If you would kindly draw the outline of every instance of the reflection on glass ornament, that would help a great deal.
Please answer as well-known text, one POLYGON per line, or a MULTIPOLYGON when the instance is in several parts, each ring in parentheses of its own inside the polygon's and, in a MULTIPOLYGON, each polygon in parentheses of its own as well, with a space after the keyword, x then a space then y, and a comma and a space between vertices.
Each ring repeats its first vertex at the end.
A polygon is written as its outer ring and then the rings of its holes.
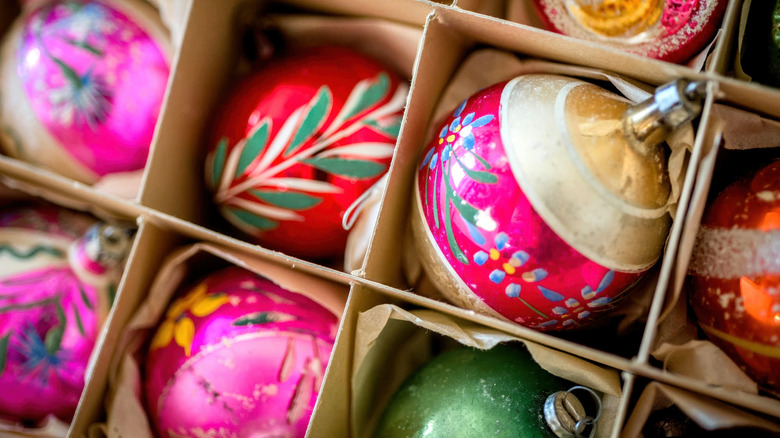
POLYGON ((567 383, 544 370, 526 350, 499 344, 488 351, 461 347, 438 356, 411 375, 394 394, 384 411, 375 432, 376 437, 438 437, 469 436, 529 437, 574 437, 577 429, 584 436, 594 432, 601 410, 600 399, 591 389, 577 386, 567 390, 567 383), (595 416, 589 416, 574 392, 579 390, 587 392, 595 399, 598 411, 595 416))
POLYGON ((304 436, 333 346, 339 319, 330 311, 310 298, 287 290, 258 275, 237 267, 231 267, 210 275, 170 304, 151 342, 146 367, 146 398, 153 422, 161 437, 243 436, 304 436))
POLYGON ((165 30, 148 6, 136 1, 118 2, 107 0, 59 0, 48 2, 22 15, 6 35, 2 53, 3 66, 1 74, 3 133, 1 146, 8 155, 44 166, 76 180, 92 183, 104 175, 142 169, 145 164, 169 75, 169 58, 165 30))
POLYGON ((562 34, 623 49, 629 52, 672 62, 684 62, 703 49, 714 37, 721 23, 727 4, 727 0, 534 0, 539 15, 549 29, 562 34))
POLYGON ((655 97, 636 105, 593 84, 555 75, 525 75, 487 88, 466 99, 445 121, 426 149, 416 176, 411 220, 414 239, 424 268, 445 298, 460 306, 507 319, 540 330, 578 329, 613 307, 659 258, 671 223, 666 207, 670 194, 663 140, 673 130, 698 114, 704 83, 692 83, 682 80, 657 89, 655 97))
POLYGON ((775 161, 762 169, 731 184, 718 194, 705 211, 698 234, 689 269, 689 301, 696 315, 699 325, 710 340, 722 349, 755 380, 766 389, 780 394, 780 161, 775 161))
POLYGON ((39 421, 50 414, 68 422, 75 412, 85 381, 87 366, 101 326, 106 317, 118 285, 122 264, 130 245, 129 234, 123 229, 96 223, 91 217, 53 206, 29 206, 0 210, 0 389, 0 418, 15 421, 39 421))
POLYGON ((388 69, 364 55, 346 48, 328 46, 309 49, 275 59, 239 83, 220 108, 213 126, 206 166, 206 180, 222 215, 235 226, 254 238, 260 244, 292 255, 306 257, 335 257, 343 253, 348 233, 341 224, 351 205, 373 186, 389 168, 400 125, 409 86, 388 69))

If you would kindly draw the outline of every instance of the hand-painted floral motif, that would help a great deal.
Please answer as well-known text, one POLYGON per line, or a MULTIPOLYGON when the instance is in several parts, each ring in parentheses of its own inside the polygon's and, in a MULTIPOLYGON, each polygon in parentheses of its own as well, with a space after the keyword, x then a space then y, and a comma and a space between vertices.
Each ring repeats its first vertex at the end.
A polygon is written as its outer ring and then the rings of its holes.
POLYGON ((206 163, 206 179, 223 214, 232 224, 266 244, 297 255, 336 255, 342 251, 347 238, 341 222, 347 208, 376 182, 387 170, 398 134, 408 87, 375 63, 361 55, 340 48, 325 47, 283 59, 246 79, 227 103, 215 128, 217 136, 206 163))
POLYGON ((146 395, 154 422, 161 437, 200 437, 206 435, 242 436, 252 431, 262 430, 277 436, 304 436, 333 344, 338 324, 336 316, 306 296, 290 292, 255 274, 237 267, 232 267, 210 275, 183 298, 175 300, 152 342, 147 361, 146 395), (171 320, 182 311, 191 322, 184 347, 172 344, 171 320))
POLYGON ((428 232, 416 240, 431 241, 437 249, 437 257, 443 257, 462 282, 463 291, 441 291, 457 302, 472 302, 457 295, 468 293, 474 294, 490 308, 513 321, 538 329, 576 328, 588 322, 598 313, 613 307, 638 274, 615 271, 588 260, 565 242, 547 226, 531 205, 514 174, 504 148, 499 119, 499 101, 505 82, 483 90, 478 97, 468 99, 458 106, 450 118, 444 122, 437 137, 431 142, 418 169, 417 186, 420 212, 428 232))
MULTIPOLYGON (((157 29, 143 29, 139 24, 150 25, 146 19, 138 22, 111 5, 98 0, 60 0, 50 2, 29 14, 24 24, 17 53, 17 71, 28 101, 36 118, 65 151, 88 170, 98 175, 140 169, 145 163, 168 78, 169 66, 161 45, 150 35, 160 33, 157 29)), ((132 13, 137 5, 128 2, 126 13, 132 13)))
POLYGON ((75 256, 85 243, 79 237, 95 219, 54 207, 26 207, 0 212, 0 388, 16 397, 0 397, 0 416, 21 420, 38 420, 52 414, 66 421, 73 415, 83 387, 87 365, 110 299, 107 295, 113 281, 118 280, 114 271, 93 272, 75 256), (79 272, 89 272, 88 282, 79 272), (99 276, 101 283, 93 282, 99 276))

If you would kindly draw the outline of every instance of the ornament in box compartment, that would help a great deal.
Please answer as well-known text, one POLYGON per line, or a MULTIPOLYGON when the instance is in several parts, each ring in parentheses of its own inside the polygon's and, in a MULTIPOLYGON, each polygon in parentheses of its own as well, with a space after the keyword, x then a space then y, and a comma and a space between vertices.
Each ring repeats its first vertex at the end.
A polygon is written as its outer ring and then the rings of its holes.
POLYGON ((780 393, 780 161, 775 161, 760 170, 733 183, 720 192, 707 208, 702 219, 689 268, 689 301, 695 313, 699 325, 710 340, 722 349, 765 389, 780 393))
POLYGON ((37 421, 51 414, 68 422, 74 413, 84 386, 87 366, 102 323, 106 316, 121 273, 121 265, 129 246, 128 234, 122 229, 105 225, 92 225, 97 222, 89 216, 53 206, 26 206, 5 209, 0 212, 0 389, 0 418, 16 421, 37 421))
POLYGON ((780 1, 765 1, 752 1, 748 13, 747 21, 741 41, 740 47, 738 73, 740 68, 750 76, 752 80, 777 87, 780 86, 780 1))
POLYGON ((61 174, 83 182, 92 183, 105 175, 142 169, 145 164, 169 75, 169 64, 163 25, 148 15, 147 6, 135 1, 117 2, 106 0, 59 0, 46 3, 20 17, 6 36, 3 49, 2 94, 3 139, 2 146, 8 155, 45 166, 61 174))
POLYGON ((582 387, 574 387, 567 391, 565 382, 549 373, 537 364, 527 351, 500 344, 489 350, 479 350, 465 347, 452 350, 438 356, 411 375, 395 393, 385 409, 374 435, 380 437, 412 436, 417 437, 488 436, 525 437, 574 437, 576 428, 582 436, 586 431, 593 433, 601 410, 599 399, 592 390, 582 387), (584 407, 572 392, 578 389, 586 391, 597 399, 599 412, 595 417, 586 415, 584 407))
POLYGON ((445 298, 461 306, 508 319, 539 330, 570 329, 584 326, 612 307, 653 266, 662 252, 670 221, 666 208, 670 190, 662 144, 666 135, 698 114, 704 83, 681 80, 658 88, 654 97, 636 105, 593 84, 555 75, 526 75, 487 88, 465 100, 443 124, 425 151, 415 181, 411 230, 424 268, 445 298))
POLYGON ((670 62, 684 62, 703 49, 714 37, 720 25, 728 2, 724 0, 677 0, 673 1, 657 0, 533 0, 540 17, 548 29, 566 35, 623 49, 630 52, 670 62))
POLYGON ((206 161, 206 180, 222 215, 235 226, 253 237, 259 243, 292 255, 317 258, 339 256, 344 252, 348 232, 341 225, 347 210, 388 170, 400 126, 408 85, 380 63, 356 51, 335 45, 308 49, 278 58, 241 81, 228 97, 217 114, 209 144, 211 148, 206 161))
POLYGON ((151 342, 146 369, 146 400, 157 430, 162 437, 196 437, 214 433, 236 436, 253 436, 264 433, 268 436, 304 436, 331 352, 338 326, 338 317, 307 296, 291 292, 247 270, 231 267, 210 275, 181 297, 172 302, 151 342))

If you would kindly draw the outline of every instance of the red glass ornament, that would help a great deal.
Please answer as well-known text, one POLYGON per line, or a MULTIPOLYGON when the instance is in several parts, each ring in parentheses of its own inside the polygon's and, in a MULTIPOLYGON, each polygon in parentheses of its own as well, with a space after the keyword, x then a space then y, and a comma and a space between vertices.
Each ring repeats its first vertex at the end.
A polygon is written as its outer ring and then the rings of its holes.
POLYGON ((689 269, 689 300, 701 327, 711 341, 720 347, 753 378, 761 385, 773 391, 780 392, 780 161, 776 161, 757 172, 731 184, 719 194, 708 207, 703 217, 689 269))
POLYGON ((258 243, 293 255, 305 257, 328 257, 341 255, 346 243, 347 233, 342 226, 342 220, 349 207, 387 171, 393 153, 408 88, 397 76, 377 62, 345 47, 318 47, 277 59, 245 79, 230 94, 217 114, 209 142, 211 149, 206 162, 206 179, 221 213, 235 226, 254 237, 258 243))

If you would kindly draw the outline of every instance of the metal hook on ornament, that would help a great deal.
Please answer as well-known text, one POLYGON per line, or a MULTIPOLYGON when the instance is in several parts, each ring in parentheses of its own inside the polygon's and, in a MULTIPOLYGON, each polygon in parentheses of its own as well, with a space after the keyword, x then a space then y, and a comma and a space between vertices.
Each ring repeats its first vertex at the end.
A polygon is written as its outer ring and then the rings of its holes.
POLYGON ((344 230, 350 230, 354 225, 371 196, 378 190, 382 191, 382 187, 386 184, 389 175, 386 173, 375 183, 358 197, 345 211, 342 221, 342 226, 344 230))
POLYGON ((588 436, 589 438, 595 436, 597 422, 602 412, 602 405, 601 400, 597 393, 590 388, 578 385, 573 387, 566 391, 559 391, 550 395, 545 401, 543 410, 545 419, 548 425, 555 435, 561 438, 583 438, 588 427, 592 427, 588 436), (577 397, 572 392, 577 390, 584 391, 590 394, 597 406, 597 411, 595 417, 587 416, 584 408, 577 397))

